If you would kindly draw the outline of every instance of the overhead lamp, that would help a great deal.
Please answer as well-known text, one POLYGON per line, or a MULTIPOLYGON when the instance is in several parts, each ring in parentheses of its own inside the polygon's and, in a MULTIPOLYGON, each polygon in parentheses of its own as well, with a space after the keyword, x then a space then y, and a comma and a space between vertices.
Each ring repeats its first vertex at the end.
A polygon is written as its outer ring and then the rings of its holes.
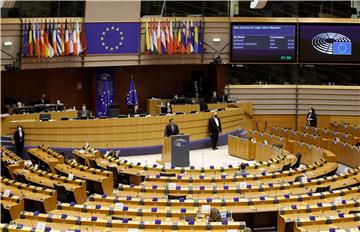
POLYGON ((250 8, 253 9, 261 9, 265 7, 267 2, 267 0, 252 0, 250 4, 250 8))
POLYGON ((2 44, 4 44, 4 46, 12 46, 12 42, 10 41, 6 41, 2 44))
POLYGON ((217 43, 221 41, 221 38, 212 38, 212 41, 217 43))

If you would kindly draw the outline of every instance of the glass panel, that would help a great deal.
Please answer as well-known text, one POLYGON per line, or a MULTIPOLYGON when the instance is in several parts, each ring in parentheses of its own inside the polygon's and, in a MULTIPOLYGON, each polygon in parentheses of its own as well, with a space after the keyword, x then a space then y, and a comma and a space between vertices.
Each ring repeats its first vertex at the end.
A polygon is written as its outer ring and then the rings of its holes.
POLYGON ((358 66, 350 65, 295 65, 257 64, 247 64, 243 65, 227 65, 228 70, 227 75, 228 80, 227 83, 232 84, 294 84, 298 83, 300 84, 323 85, 359 85, 360 70, 358 66))
POLYGON ((17 18, 24 17, 22 18, 31 17, 84 17, 85 7, 85 1, 16 1, 16 2, 13 8, 1 8, 1 18, 17 18))

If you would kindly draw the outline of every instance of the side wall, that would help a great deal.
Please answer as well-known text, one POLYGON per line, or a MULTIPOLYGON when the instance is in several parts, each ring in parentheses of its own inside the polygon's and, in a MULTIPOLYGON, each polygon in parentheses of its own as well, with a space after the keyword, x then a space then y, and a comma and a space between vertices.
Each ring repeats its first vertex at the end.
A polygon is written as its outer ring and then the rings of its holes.
POLYGON ((356 86, 338 86, 292 85, 230 85, 226 87, 231 97, 240 102, 252 102, 254 115, 253 120, 253 127, 263 131, 271 126, 279 126, 288 128, 297 129, 302 125, 306 124, 306 114, 312 106, 316 110, 318 117, 318 127, 328 128, 331 121, 346 122, 353 124, 360 125, 360 87, 356 86))

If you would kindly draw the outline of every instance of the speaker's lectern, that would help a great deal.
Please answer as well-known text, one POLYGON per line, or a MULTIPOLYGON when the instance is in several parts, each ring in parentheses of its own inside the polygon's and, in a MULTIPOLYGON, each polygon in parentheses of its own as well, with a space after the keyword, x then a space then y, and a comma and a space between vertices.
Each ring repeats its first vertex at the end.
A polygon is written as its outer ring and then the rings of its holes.
POLYGON ((162 152, 162 156, 161 163, 164 164, 169 163, 173 166, 178 167, 188 167, 190 162, 189 161, 189 135, 174 135, 164 139, 163 147, 162 152))

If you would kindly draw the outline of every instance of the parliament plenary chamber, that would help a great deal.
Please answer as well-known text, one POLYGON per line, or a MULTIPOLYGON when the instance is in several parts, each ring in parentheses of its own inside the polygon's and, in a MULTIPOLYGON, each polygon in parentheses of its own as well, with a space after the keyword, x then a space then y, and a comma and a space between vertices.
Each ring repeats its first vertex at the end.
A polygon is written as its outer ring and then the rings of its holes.
POLYGON ((155 231, 288 232, 360 232, 360 0, 318 1, 275 1, 269 0, 227 1, 177 1, 121 0, 45 1, 3 0, 1 4, 1 129, 0 150, 1 166, 0 189, 1 215, 0 230, 6 232, 110 231, 131 232, 155 231))

